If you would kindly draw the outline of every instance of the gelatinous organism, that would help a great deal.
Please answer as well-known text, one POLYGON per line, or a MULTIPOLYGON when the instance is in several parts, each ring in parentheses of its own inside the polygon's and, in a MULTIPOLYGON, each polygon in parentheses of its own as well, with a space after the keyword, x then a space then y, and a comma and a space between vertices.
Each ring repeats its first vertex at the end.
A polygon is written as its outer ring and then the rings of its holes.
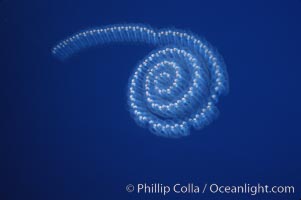
POLYGON ((144 25, 130 24, 123 24, 119 25, 113 25, 85 30, 77 33, 58 43, 52 50, 52 54, 62 60, 85 48, 102 44, 123 42, 148 44, 158 48, 153 51, 137 65, 128 83, 128 102, 130 113, 138 125, 149 128, 150 131, 157 135, 169 137, 179 137, 189 135, 191 126, 196 129, 200 129, 212 122, 218 113, 216 106, 219 96, 227 93, 228 89, 228 79, 226 67, 220 55, 205 39, 181 30, 171 29, 164 29, 158 30, 144 25))

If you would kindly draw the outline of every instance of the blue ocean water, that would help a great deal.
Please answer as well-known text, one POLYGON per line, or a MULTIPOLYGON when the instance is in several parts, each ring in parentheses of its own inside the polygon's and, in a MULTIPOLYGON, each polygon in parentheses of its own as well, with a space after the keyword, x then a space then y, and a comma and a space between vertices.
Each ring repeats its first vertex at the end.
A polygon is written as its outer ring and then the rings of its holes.
POLYGON ((301 105, 300 84, 301 0, 279 1, 216 1, 190 0, 184 1, 172 0, 134 1, 91 1, 51 0, 39 1, 1 0, 0 5, 0 37, 1 45, 0 64, 1 102, 2 106, 0 126, 1 177, 0 198, 5 200, 26 199, 36 200, 43 199, 224 199, 299 199, 301 195, 300 121, 301 105), (212 124, 200 131, 192 130, 190 136, 178 139, 171 139, 154 136, 147 129, 139 128, 129 115, 127 104, 127 82, 137 62, 142 59, 153 49, 149 46, 129 45, 108 45, 92 48, 64 62, 57 61, 51 54, 51 49, 58 41, 75 32, 88 28, 118 23, 143 23, 158 28, 177 28, 190 31, 204 37, 221 52, 227 65, 230 83, 230 93, 221 99, 218 105, 221 114, 212 124), (261 194, 254 196, 247 194, 172 194, 165 195, 128 193, 125 187, 129 184, 136 185, 140 183, 159 183, 167 185, 193 183, 201 186, 215 183, 221 185, 265 184, 270 185, 295 185, 295 194, 261 194))

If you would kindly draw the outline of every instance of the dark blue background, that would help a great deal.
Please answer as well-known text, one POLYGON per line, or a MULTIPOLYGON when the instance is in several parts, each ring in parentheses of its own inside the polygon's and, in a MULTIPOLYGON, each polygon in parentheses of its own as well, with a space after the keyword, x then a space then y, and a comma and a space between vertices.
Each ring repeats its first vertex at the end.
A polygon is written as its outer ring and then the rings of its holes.
POLYGON ((301 0, 274 1, 170 0, 131 1, 113 0, 104 1, 46 0, 19 1, 15 0, 0 0, 0 53, 1 122, 0 199, 6 200, 25 199, 37 200, 80 199, 161 199, 162 195, 144 195, 130 194, 125 191, 125 186, 130 183, 158 183, 168 184, 193 182, 196 184, 213 183, 228 185, 254 184, 285 185, 294 185, 296 194, 292 195, 277 194, 259 195, 255 198, 248 195, 169 195, 163 199, 295 199, 301 198, 300 116, 301 112, 300 78, 301 68, 300 54, 301 38, 301 0), (64 63, 59 62, 51 56, 50 49, 58 41, 68 35, 84 28, 124 22, 135 23, 145 23, 157 28, 174 27, 189 30, 206 38, 223 54, 227 65, 230 79, 230 93, 218 103, 221 113, 219 119, 201 131, 193 131, 191 136, 180 139, 168 139, 157 137, 136 125, 130 116, 126 104, 126 92, 128 79, 136 63, 153 49, 144 46, 116 45, 96 48, 85 51, 64 63))

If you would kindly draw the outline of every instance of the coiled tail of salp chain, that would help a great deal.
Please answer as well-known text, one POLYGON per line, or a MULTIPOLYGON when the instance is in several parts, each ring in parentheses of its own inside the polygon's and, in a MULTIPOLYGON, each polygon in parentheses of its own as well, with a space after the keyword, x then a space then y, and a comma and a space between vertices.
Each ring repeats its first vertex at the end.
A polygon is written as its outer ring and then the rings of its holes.
POLYGON ((191 126, 196 129, 200 129, 209 124, 215 119, 218 113, 216 106, 219 96, 227 94, 228 88, 228 77, 225 64, 217 51, 204 39, 180 30, 170 29, 158 30, 142 25, 114 25, 82 31, 73 35, 57 44, 52 50, 52 54, 62 60, 67 58, 81 50, 88 47, 110 43, 123 42, 147 44, 158 47, 139 63, 137 65, 130 79, 128 87, 128 103, 131 114, 138 125, 149 128, 150 131, 157 135, 168 137, 179 137, 189 135, 191 126))

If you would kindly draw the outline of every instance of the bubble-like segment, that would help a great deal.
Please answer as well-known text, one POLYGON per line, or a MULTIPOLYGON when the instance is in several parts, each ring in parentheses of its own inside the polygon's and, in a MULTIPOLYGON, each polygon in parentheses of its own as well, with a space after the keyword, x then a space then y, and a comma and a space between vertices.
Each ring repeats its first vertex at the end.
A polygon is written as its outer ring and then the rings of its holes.
POLYGON ((206 40, 179 30, 156 30, 143 25, 112 25, 105 27, 92 29, 80 32, 68 38, 61 42, 52 49, 52 53, 59 58, 63 60, 83 49, 89 47, 108 43, 117 42, 145 43, 158 47, 137 65, 129 81, 128 100, 131 115, 140 126, 148 128, 152 132, 157 135, 168 137, 179 137, 189 135, 191 126, 196 129, 200 129, 209 124, 215 119, 218 113, 216 106, 219 96, 228 92, 228 78, 225 65, 222 58, 217 52, 206 40))

